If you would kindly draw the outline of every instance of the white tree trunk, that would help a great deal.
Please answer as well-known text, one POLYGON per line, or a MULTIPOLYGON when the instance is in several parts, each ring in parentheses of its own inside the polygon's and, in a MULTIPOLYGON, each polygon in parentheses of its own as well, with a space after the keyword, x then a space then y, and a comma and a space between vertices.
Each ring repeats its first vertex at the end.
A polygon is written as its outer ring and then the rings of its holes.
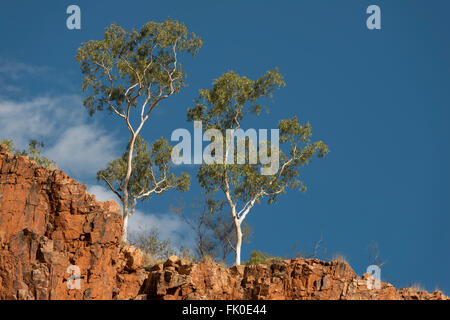
POLYGON ((121 241, 125 243, 127 243, 127 232, 128 224, 129 214, 125 212, 124 211, 123 220, 123 226, 122 237, 121 241))
POLYGON ((238 266, 241 264, 241 252, 242 240, 242 236, 241 223, 235 221, 236 240, 235 251, 235 265, 238 266))
POLYGON ((123 220, 124 224, 123 225, 122 242, 128 243, 127 242, 127 231, 129 214, 128 201, 129 197, 128 192, 128 185, 132 170, 132 162, 134 146, 135 141, 137 134, 132 133, 132 138, 130 144, 127 162, 127 171, 122 188, 123 190, 122 204, 123 206, 123 220))

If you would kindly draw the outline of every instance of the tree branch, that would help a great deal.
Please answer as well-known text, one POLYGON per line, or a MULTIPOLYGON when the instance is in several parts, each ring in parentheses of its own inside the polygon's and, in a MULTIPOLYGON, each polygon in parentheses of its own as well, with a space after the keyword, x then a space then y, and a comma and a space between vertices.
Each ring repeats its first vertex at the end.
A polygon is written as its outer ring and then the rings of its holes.
POLYGON ((120 194, 112 185, 102 174, 101 177, 105 182, 111 190, 113 192, 117 195, 120 200, 122 200, 122 196, 120 194))

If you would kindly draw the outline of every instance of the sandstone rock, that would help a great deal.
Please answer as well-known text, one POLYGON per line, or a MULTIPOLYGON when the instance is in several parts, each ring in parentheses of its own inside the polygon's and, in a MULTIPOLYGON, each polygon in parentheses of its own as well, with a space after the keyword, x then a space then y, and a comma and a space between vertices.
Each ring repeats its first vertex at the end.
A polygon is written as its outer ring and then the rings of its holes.
POLYGON ((164 264, 164 267, 174 267, 178 264, 179 260, 179 258, 177 256, 173 255, 168 258, 164 264))
POLYGON ((163 264, 158 264, 154 265, 154 266, 150 268, 150 271, 159 271, 163 270, 164 267, 163 264))
POLYGON ((144 263, 144 256, 143 252, 138 249, 134 246, 122 246, 120 250, 121 257, 119 257, 125 261, 125 266, 128 271, 135 271, 142 267, 144 263))
POLYGON ((190 264, 188 268, 178 268, 174 270, 173 264, 176 259, 170 259, 172 263, 166 263, 152 269, 148 277, 147 285, 144 290, 148 299, 181 300, 193 300, 215 299, 230 300, 234 299, 243 300, 268 300, 273 299, 280 300, 291 299, 300 300, 357 300, 368 299, 372 300, 435 299, 449 299, 439 291, 431 293, 415 290, 410 288, 397 290, 389 283, 381 282, 381 288, 371 290, 367 288, 368 273, 361 278, 355 274, 348 264, 327 262, 316 259, 293 259, 271 265, 235 266, 227 269, 216 263, 198 263, 190 264))
POLYGON ((17 157, 7 153, 5 146, 0 146, 0 299, 112 299, 114 288, 121 288, 120 295, 129 298, 136 296, 147 275, 146 271, 138 270, 143 264, 143 254, 135 248, 122 249, 126 257, 120 254, 119 245, 122 226, 122 221, 119 205, 113 201, 103 203, 96 201, 95 197, 86 192, 86 186, 78 183, 59 170, 47 170, 38 166, 24 157, 17 157), (80 289, 69 289, 67 285, 68 277, 67 268, 72 265, 77 265, 80 271, 80 289), (127 265, 127 270, 119 269, 120 265, 127 265), (122 280, 116 276, 122 272, 122 280))
POLYGON ((117 287, 116 293, 113 298, 118 299, 134 299, 141 294, 142 288, 148 276, 147 271, 140 269, 135 272, 122 274, 117 274, 117 283, 118 289, 117 287))

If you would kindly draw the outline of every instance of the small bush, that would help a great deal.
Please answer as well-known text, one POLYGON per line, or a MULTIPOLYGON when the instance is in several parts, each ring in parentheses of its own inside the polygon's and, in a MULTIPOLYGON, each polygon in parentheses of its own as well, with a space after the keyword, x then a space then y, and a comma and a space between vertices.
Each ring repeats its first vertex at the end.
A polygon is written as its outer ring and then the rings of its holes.
POLYGON ((262 252, 258 250, 253 250, 250 255, 250 259, 244 264, 248 266, 250 265, 254 265, 263 264, 268 265, 279 262, 281 262, 284 260, 280 257, 276 257, 268 254, 269 253, 262 252))
POLYGON ((138 248, 143 252, 145 256, 144 261, 144 265, 147 266, 155 265, 161 261, 165 261, 169 256, 178 254, 173 247, 170 239, 161 240, 158 231, 154 229, 150 231, 141 231, 137 233, 130 235, 129 241, 131 245, 134 245, 138 248))
POLYGON ((143 230, 130 234, 129 240, 130 244, 135 246, 141 250, 144 254, 144 266, 149 267, 166 261, 170 256, 175 255, 189 263, 195 262, 196 260, 191 248, 186 247, 182 245, 178 248, 176 248, 170 239, 161 240, 158 229, 154 228, 149 231, 147 230, 143 230))
POLYGON ((7 151, 17 156, 27 156, 31 161, 35 161, 37 165, 50 169, 57 169, 56 163, 52 160, 45 157, 41 154, 42 150, 44 147, 44 143, 40 142, 36 140, 30 140, 26 150, 20 150, 15 147, 13 140, 2 139, 0 143, 7 146, 7 151))

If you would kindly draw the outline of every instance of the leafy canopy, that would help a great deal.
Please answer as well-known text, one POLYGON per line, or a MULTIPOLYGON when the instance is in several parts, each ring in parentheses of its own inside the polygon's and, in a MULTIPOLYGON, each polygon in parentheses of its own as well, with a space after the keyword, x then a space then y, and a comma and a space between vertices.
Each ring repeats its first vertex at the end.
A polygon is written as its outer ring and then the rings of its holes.
POLYGON ((280 257, 276 257, 265 252, 262 252, 258 250, 255 250, 250 253, 250 259, 244 264, 248 266, 252 265, 256 265, 263 264, 270 265, 283 262, 283 259, 280 257))
POLYGON ((259 114, 263 107, 257 102, 260 97, 270 97, 275 88, 279 88, 286 84, 277 69, 269 71, 263 76, 256 80, 252 80, 244 76, 240 76, 234 71, 227 72, 215 81, 212 89, 204 89, 200 90, 200 94, 195 107, 188 110, 187 115, 188 121, 201 120, 206 129, 211 128, 221 130, 224 134, 226 129, 240 128, 240 122, 247 113, 254 113, 259 114))
POLYGON ((177 93, 184 84, 186 76, 177 57, 179 53, 184 52, 195 55, 202 46, 202 40, 193 33, 189 33, 185 25, 175 20, 167 19, 164 23, 148 22, 139 30, 127 31, 115 23, 105 29, 104 40, 92 40, 85 43, 78 49, 76 60, 80 64, 84 78, 82 86, 83 90, 91 90, 91 95, 84 100, 84 104, 91 114, 106 107, 118 114, 127 115, 129 105, 135 107, 139 101, 148 104, 150 109, 154 108, 158 102, 173 93, 177 93))
MULTIPOLYGON (((148 144, 141 136, 137 136, 134 147, 135 154, 132 160, 132 171, 128 185, 127 184, 130 204, 133 208, 137 200, 148 200, 152 194, 160 194, 167 190, 174 188, 180 191, 185 191, 189 188, 190 176, 183 172, 179 177, 169 171, 172 147, 165 138, 161 137, 151 147, 151 152, 148 144)), ((130 143, 128 144, 127 151, 123 153, 122 157, 109 162, 106 169, 100 170, 97 174, 97 180, 101 180, 116 186, 110 189, 119 191, 115 194, 122 200, 120 192, 127 174, 127 162, 130 143)))
MULTIPOLYGON (((280 147, 277 154, 272 155, 279 157, 280 167, 277 173, 270 175, 263 175, 260 170, 262 165, 260 160, 255 164, 250 164, 248 160, 248 150, 252 147, 247 139, 246 148, 246 159, 245 164, 221 164, 205 164, 200 167, 197 174, 200 185, 208 192, 215 192, 219 190, 230 194, 230 200, 236 207, 239 201, 242 205, 241 214, 245 215, 251 207, 263 197, 267 197, 269 203, 275 202, 279 194, 286 192, 287 188, 294 188, 299 187, 303 192, 306 188, 300 178, 300 167, 308 164, 313 156, 324 157, 328 152, 328 146, 321 141, 311 142, 312 131, 310 123, 300 124, 296 116, 291 119, 281 120, 278 124, 280 139, 280 147)), ((224 135, 227 129, 237 130, 246 115, 251 114, 259 115, 263 107, 259 102, 261 98, 271 97, 274 90, 286 84, 277 68, 257 79, 252 80, 233 71, 226 73, 214 82, 212 89, 203 89, 195 106, 187 111, 188 121, 202 121, 205 128, 219 129, 224 135)), ((271 156, 270 142, 266 153, 271 156)), ((238 156, 229 151, 229 156, 238 156)), ((228 152, 223 152, 225 158, 228 152)))

